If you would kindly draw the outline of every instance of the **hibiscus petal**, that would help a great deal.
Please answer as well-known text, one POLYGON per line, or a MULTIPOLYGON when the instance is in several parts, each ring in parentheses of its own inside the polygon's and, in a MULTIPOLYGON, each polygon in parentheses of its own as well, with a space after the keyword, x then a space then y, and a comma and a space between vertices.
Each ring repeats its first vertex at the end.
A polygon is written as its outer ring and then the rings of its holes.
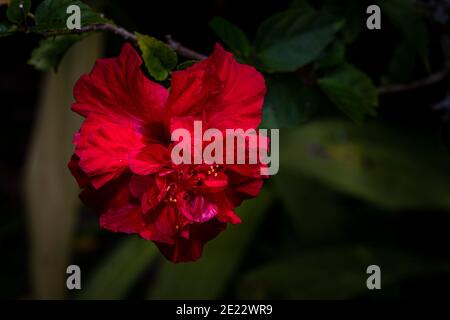
MULTIPOLYGON (((167 191, 167 190, 158 186, 158 183, 155 183, 143 193, 141 200, 141 204, 143 212, 145 213, 159 205, 166 195, 167 191)), ((157 177, 157 180, 161 178, 157 177)))
POLYGON ((185 202, 181 209, 182 214, 188 219, 192 221, 202 223, 212 219, 212 218, 217 215, 218 211, 217 206, 213 203, 209 201, 202 195, 195 195, 193 198, 185 202))
POLYGON ((123 208, 110 209, 106 212, 100 216, 100 226, 111 231, 115 232, 134 233, 138 233, 145 227, 145 223, 142 218, 142 214, 139 206, 129 204, 129 205, 122 207, 123 208))
POLYGON ((246 179, 246 180, 236 185, 231 188, 232 192, 239 193, 240 195, 243 199, 256 197, 260 192, 263 186, 263 180, 261 179, 246 179))
POLYGON ((174 241, 173 237, 164 234, 158 231, 154 225, 152 224, 147 224, 147 225, 144 229, 139 232, 140 237, 141 237, 146 240, 169 244, 169 245, 173 245, 175 241, 174 241))
POLYGON ((213 239, 226 228, 226 224, 218 221, 215 218, 205 223, 190 225, 189 235, 190 234, 189 240, 183 237, 176 237, 173 245, 171 245, 155 241, 155 243, 158 247, 160 251, 166 258, 175 263, 195 261, 201 257, 203 249, 205 243, 213 239))
POLYGON ((75 178, 80 188, 82 188, 86 187, 89 183, 89 178, 86 174, 79 166, 79 158, 77 155, 73 154, 68 164, 68 167, 72 174, 75 178))
POLYGON ((169 260, 175 263, 196 261, 201 257, 203 249, 203 242, 196 240, 187 239, 180 237, 176 239, 174 244, 170 244, 158 242, 155 241, 155 243, 162 254, 169 260))
POLYGON ((208 97, 218 90, 221 84, 218 78, 214 81, 204 81, 206 69, 202 66, 202 62, 198 64, 181 71, 176 71, 172 73, 171 87, 166 108, 166 119, 171 119, 175 117, 190 115, 194 115, 201 111, 208 99, 208 97))
POLYGON ((173 72, 172 77, 171 89, 167 103, 166 117, 170 119, 175 116, 199 115, 202 111, 210 127, 221 129, 232 128, 240 128, 245 129, 257 127, 261 121, 263 100, 266 90, 264 78, 256 69, 248 65, 238 63, 231 53, 225 51, 220 45, 216 44, 214 53, 207 59, 191 67, 181 71, 173 72))
POLYGON ((189 68, 174 73, 167 105, 167 117, 198 114, 202 110, 205 114, 205 119, 211 126, 219 129, 234 128, 256 128, 261 121, 263 100, 266 90, 264 78, 255 68, 237 62, 231 53, 226 51, 217 43, 214 53, 207 59, 189 68))
POLYGON ((122 174, 128 167, 128 161, 129 153, 135 150, 142 148, 142 138, 136 133, 131 125, 126 126, 103 121, 97 117, 88 117, 81 128, 79 133, 74 141, 76 144, 75 153, 79 158, 79 165, 82 170, 92 178, 92 183, 94 187, 99 188, 107 182, 116 178, 122 174))
POLYGON ((218 76, 222 82, 223 88, 221 94, 215 97, 213 101, 206 106, 206 120, 210 125, 219 129, 236 128, 248 129, 249 128, 257 128, 261 120, 262 114, 262 107, 266 89, 264 78, 256 69, 251 66, 239 63, 234 59, 232 54, 226 51, 217 43, 214 52, 208 60, 208 71, 218 76))
POLYGON ((120 56, 116 58, 98 59, 92 71, 89 75, 84 75, 79 79, 74 88, 74 96, 76 101, 72 106, 72 110, 85 117, 93 113, 109 119, 116 122, 135 120, 146 123, 161 118, 163 108, 168 96, 168 92, 163 86, 151 81, 142 73, 141 68, 142 61, 138 53, 130 44, 126 43, 122 48, 120 56))
POLYGON ((118 179, 109 182, 103 186, 99 189, 95 189, 91 184, 87 185, 85 189, 80 193, 80 198, 85 205, 93 209, 99 213, 103 213, 109 209, 114 208, 120 208, 125 206, 130 202, 130 198, 129 183, 130 179, 128 175, 124 175, 118 179))
POLYGON ((228 176, 221 172, 218 172, 218 173, 210 175, 205 179, 204 178, 203 183, 202 190, 208 192, 220 192, 224 190, 228 184, 228 176))
POLYGON ((157 211, 158 212, 153 213, 155 218, 154 221, 157 230, 162 233, 169 236, 175 236, 180 227, 180 224, 178 218, 178 211, 176 207, 172 205, 168 204, 161 204, 157 211))
POLYGON ((208 196, 212 198, 212 201, 217 204, 219 211, 216 217, 219 221, 226 223, 238 224, 242 222, 239 216, 236 215, 233 210, 235 206, 232 202, 228 197, 226 193, 215 193, 208 196))
POLYGON ((152 144, 146 146, 140 150, 130 154, 129 165, 130 163, 130 168, 134 173, 142 175, 146 175, 153 174, 166 165, 170 164, 170 156, 167 150, 164 146, 157 144, 152 144))
POLYGON ((141 198, 141 197, 145 191, 149 189, 155 182, 153 177, 149 176, 145 176, 137 175, 133 174, 131 178, 129 188, 130 186, 130 191, 133 196, 133 197, 137 198, 141 198))

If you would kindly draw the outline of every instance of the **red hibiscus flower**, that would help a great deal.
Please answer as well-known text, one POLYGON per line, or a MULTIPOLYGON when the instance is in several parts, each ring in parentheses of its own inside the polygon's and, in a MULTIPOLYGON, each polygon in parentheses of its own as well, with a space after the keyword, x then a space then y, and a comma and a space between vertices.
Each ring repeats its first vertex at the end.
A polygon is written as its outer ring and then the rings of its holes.
POLYGON ((141 58, 131 45, 125 43, 119 57, 98 60, 90 74, 82 76, 74 87, 75 101, 71 109, 86 118, 80 129, 74 136, 75 151, 69 164, 69 168, 83 190, 79 196, 85 204, 100 213, 100 227, 116 232, 135 233, 148 240, 152 240, 166 257, 174 262, 194 261, 201 256, 203 245, 224 230, 227 223, 238 224, 241 220, 233 211, 245 199, 257 196, 262 186, 262 179, 259 165, 242 164, 238 165, 174 164, 171 160, 170 151, 173 146, 170 133, 177 128, 191 129, 193 120, 201 120, 204 128, 216 128, 220 130, 239 128, 257 128, 261 120, 263 99, 266 90, 263 77, 253 67, 237 63, 231 54, 225 51, 220 45, 216 45, 214 53, 207 59, 185 70, 173 72, 170 90, 148 79, 141 70, 141 58))

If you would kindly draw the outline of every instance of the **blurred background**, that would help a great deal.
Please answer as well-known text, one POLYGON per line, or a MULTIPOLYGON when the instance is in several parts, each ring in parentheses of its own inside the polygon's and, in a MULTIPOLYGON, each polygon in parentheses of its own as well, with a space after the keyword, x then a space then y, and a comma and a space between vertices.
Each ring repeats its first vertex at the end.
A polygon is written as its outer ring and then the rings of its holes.
MULTIPOLYGON (((268 88, 262 128, 281 128, 280 172, 268 180, 260 196, 243 204, 237 211, 244 222, 227 230, 205 246, 203 257, 198 262, 174 265, 163 258, 153 244, 133 236, 112 233, 99 229, 98 217, 78 200, 78 186, 66 167, 72 151, 71 137, 79 127, 82 119, 70 111, 73 85, 80 75, 90 71, 96 58, 117 55, 124 40, 111 34, 98 34, 87 37, 69 49, 56 73, 39 71, 29 64, 30 52, 39 45, 40 36, 23 34, 0 38, 0 102, 3 121, 0 126, 1 157, 0 162, 0 299, 123 299, 213 299, 217 298, 280 299, 388 299, 450 297, 450 156, 449 25, 450 1, 379 0, 375 1, 296 1, 280 0, 257 4, 241 1, 212 0, 191 2, 102 0, 86 2, 126 29, 163 39, 169 34, 186 46, 205 54, 211 53, 214 43, 221 42, 242 61, 256 66, 265 76, 268 88), (82 290, 66 290, 66 266, 78 264, 82 272, 82 290), (366 28, 367 8, 371 3, 381 6, 381 30, 370 30, 366 28), (380 266, 382 290, 368 290, 366 268, 373 264, 380 266), (310 19, 296 24, 289 24, 300 9, 310 12, 310 19), (220 19, 210 24, 214 17, 224 18, 244 32, 237 31, 220 19)), ((0 6, 0 22, 5 19, 6 6, 0 6)), ((33 1, 33 11, 40 1, 33 1)))

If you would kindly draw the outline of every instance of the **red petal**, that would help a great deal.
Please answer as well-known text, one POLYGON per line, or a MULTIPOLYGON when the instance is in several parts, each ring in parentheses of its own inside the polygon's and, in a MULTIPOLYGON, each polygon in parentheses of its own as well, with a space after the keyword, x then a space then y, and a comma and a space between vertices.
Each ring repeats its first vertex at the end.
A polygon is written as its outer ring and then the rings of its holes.
POLYGON ((172 237, 176 234, 180 227, 180 224, 178 218, 178 211, 176 207, 172 205, 168 204, 162 204, 157 210, 158 211, 151 214, 154 214, 154 223, 157 230, 163 234, 172 237))
POLYGON ((233 57, 232 53, 227 52, 217 43, 213 54, 209 59, 209 71, 218 76, 222 82, 223 88, 221 94, 215 97, 214 101, 207 106, 206 111, 206 120, 210 125, 219 129, 234 128, 240 128, 244 129, 253 128, 257 128, 261 120, 263 100, 266 92, 265 82, 263 76, 254 68, 248 65, 238 63, 233 57))
POLYGON ((174 244, 174 240, 173 237, 168 236, 158 231, 155 226, 151 224, 147 224, 147 225, 144 229, 139 232, 139 235, 143 238, 147 240, 153 241, 157 241, 161 243, 164 243, 172 245, 174 244))
POLYGON ((142 214, 139 206, 131 205, 131 204, 121 208, 111 209, 106 212, 100 216, 100 223, 101 227, 109 230, 115 232, 134 233, 138 233, 145 227, 145 223, 142 218, 142 214))
POLYGON ((155 183, 143 193, 141 200, 141 204, 143 212, 145 213, 159 205, 166 195, 167 191, 165 188, 165 179, 158 176, 155 180, 155 183))
POLYGON ((158 242, 155 241, 155 243, 162 254, 169 260, 175 263, 196 261, 201 257, 203 249, 203 244, 201 241, 182 238, 180 237, 176 239, 174 244, 170 244, 158 242))
POLYGON ((89 175, 92 179, 92 183, 97 189, 109 181, 116 178, 126 170, 128 166, 129 153, 142 147, 142 138, 136 133, 131 125, 125 126, 103 121, 97 117, 89 117, 84 123, 75 139, 76 146, 75 152, 79 159, 79 165, 83 171, 89 175))
POLYGON ((129 184, 131 194, 136 198, 141 198, 141 197, 145 191, 149 189, 155 182, 153 177, 147 176, 136 175, 132 175, 130 182, 130 186, 129 184))
POLYGON ((89 183, 89 178, 86 174, 79 166, 79 159, 77 155, 73 154, 68 164, 69 169, 79 185, 80 189, 86 187, 89 183))
POLYGON ((217 218, 219 221, 227 223, 230 223, 234 225, 239 224, 242 222, 241 218, 234 213, 233 211, 229 210, 226 211, 218 215, 217 218))
POLYGON ((235 214, 233 210, 234 208, 233 202, 229 199, 225 193, 216 193, 212 195, 210 195, 215 203, 216 203, 219 209, 219 214, 215 217, 220 221, 226 223, 238 224, 241 223, 241 219, 235 214))
POLYGON ((232 189, 232 191, 240 194, 243 199, 256 197, 260 192, 263 186, 263 180, 261 179, 248 179, 235 186, 232 189))
POLYGON ((197 195, 193 197, 195 198, 183 202, 183 205, 181 205, 181 211, 184 216, 191 221, 202 223, 210 220, 217 215, 218 211, 217 206, 213 203, 209 201, 202 195, 197 195))
POLYGON ((91 73, 80 78, 74 88, 74 96, 76 101, 72 106, 72 110, 85 117, 93 113, 117 122, 136 120, 142 122, 147 122, 154 121, 161 117, 164 105, 168 96, 167 90, 162 86, 149 80, 141 71, 142 60, 137 52, 130 44, 126 43, 122 48, 120 56, 116 58, 98 59, 91 73))
POLYGON ((80 194, 80 198, 85 205, 93 209, 98 213, 102 213, 106 211, 111 208, 119 208, 123 207, 128 204, 130 201, 129 180, 130 182, 129 176, 125 175, 116 180, 109 182, 103 186, 99 189, 95 189, 90 183, 80 194))
POLYGON ((190 227, 190 238, 188 239, 181 237, 177 237, 173 245, 166 244, 158 242, 155 242, 161 252, 166 258, 175 263, 194 261, 200 258, 202 254, 204 244, 208 241, 214 238, 222 231, 226 228, 226 224, 218 221, 215 218, 205 223, 192 225, 190 227))
POLYGON ((220 192, 224 190, 228 184, 228 177, 224 173, 220 172, 216 174, 218 175, 210 175, 205 179, 203 181, 203 185, 202 190, 206 191, 207 192, 220 192))
POLYGON ((170 164, 170 156, 166 148, 159 144, 152 144, 146 146, 140 150, 130 155, 130 169, 135 173, 142 175, 147 175, 152 174, 156 172, 164 166, 170 164))
POLYGON ((256 128, 261 120, 263 99, 266 92, 264 77, 253 67, 236 62, 231 53, 225 51, 218 43, 214 52, 208 59, 182 71, 172 73, 173 79, 171 85, 171 89, 167 103, 167 111, 166 115, 169 119, 176 116, 199 115, 201 111, 210 127, 221 129, 232 128, 256 128))

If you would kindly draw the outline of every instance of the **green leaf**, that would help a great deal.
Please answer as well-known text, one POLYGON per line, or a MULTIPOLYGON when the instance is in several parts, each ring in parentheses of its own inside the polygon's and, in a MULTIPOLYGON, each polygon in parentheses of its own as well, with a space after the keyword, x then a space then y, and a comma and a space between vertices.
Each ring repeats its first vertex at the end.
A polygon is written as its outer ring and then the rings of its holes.
POLYGON ((376 265, 380 267, 381 273, 382 289, 414 276, 421 275, 432 275, 437 272, 450 272, 450 266, 447 262, 434 260, 387 248, 377 248, 362 246, 342 246, 336 248, 324 249, 316 251, 303 251, 297 255, 285 257, 262 266, 247 273, 239 282, 238 298, 245 299, 346 299, 359 297, 363 295, 375 295, 380 293, 374 292, 368 292, 366 282, 369 275, 365 272, 369 265, 376 265))
POLYGON ((294 130, 284 132, 280 147, 280 171, 296 172, 316 180, 339 191, 370 202, 376 205, 393 210, 402 209, 439 208, 450 209, 450 156, 438 148, 431 138, 427 139, 422 135, 416 135, 412 132, 403 132, 380 126, 367 124, 363 127, 347 121, 321 121, 308 124, 294 130))
POLYGON ((7 22, 3 22, 5 23, 0 23, 0 38, 3 37, 8 36, 14 34, 17 29, 17 27, 7 22))
POLYGON ((161 81, 166 79, 170 73, 170 71, 176 67, 177 63, 177 55, 168 45, 161 41, 149 36, 136 33, 139 47, 142 52, 142 56, 146 67, 151 76, 155 78, 156 80, 161 81))
POLYGON ((348 44, 354 42, 358 38, 361 33, 366 27, 365 22, 367 18, 366 11, 368 4, 363 1, 347 0, 326 0, 321 10, 322 10, 331 14, 338 17, 345 19, 345 24, 342 29, 342 33, 344 41, 348 44))
POLYGON ((256 33, 255 46, 257 62, 261 68, 268 72, 289 72, 294 71, 318 58, 323 50, 334 38, 335 33, 343 26, 343 21, 325 13, 317 13, 309 9, 293 9, 277 14, 264 21, 256 33))
POLYGON ((48 71, 53 69, 56 72, 61 61, 64 56, 71 46, 81 39, 87 35, 63 35, 61 36, 52 37, 41 40, 38 47, 32 51, 30 61, 29 59, 28 63, 34 66, 37 70, 48 71))
POLYGON ((31 0, 10 0, 7 10, 6 14, 9 21, 16 24, 21 24, 26 18, 30 10, 31 6, 31 0))
POLYGON ((243 31, 238 27, 230 22, 220 17, 214 17, 209 24, 210 27, 215 33, 229 48, 233 52, 239 57, 246 59, 250 56, 251 46, 249 41, 247 37, 243 31))
POLYGON ((229 226, 223 233, 206 245, 203 255, 200 259, 194 263, 182 264, 175 265, 166 261, 162 264, 160 273, 157 278, 151 291, 150 298, 155 299, 212 299, 220 297, 229 284, 231 278, 238 268, 241 261, 250 243, 254 238, 257 230, 264 218, 271 204, 272 199, 267 191, 263 190, 259 196, 255 199, 245 201, 237 210, 238 214, 242 219, 242 224, 235 226, 229 226))
POLYGON ((315 65, 315 69, 318 70, 328 69, 329 68, 334 67, 345 62, 346 48, 344 42, 340 40, 336 40, 325 50, 321 56, 317 61, 315 65))
POLYGON ((405 0, 379 0, 377 1, 380 6, 383 13, 385 13, 395 27, 399 30, 408 46, 415 51, 425 64, 428 64, 427 55, 428 57, 429 39, 429 35, 427 27, 419 11, 417 10, 413 1, 405 0))
POLYGON ((358 69, 350 64, 344 64, 322 77, 318 80, 318 84, 323 91, 338 108, 352 119, 357 122, 363 121, 366 115, 375 115, 375 109, 378 105, 378 95, 377 90, 369 77, 358 69))
POLYGON ((94 24, 111 23, 111 21, 105 18, 100 14, 93 11, 89 6, 78 0, 45 0, 37 7, 35 15, 36 25, 30 30, 38 32, 48 32, 62 30, 67 30, 66 22, 69 16, 66 12, 69 5, 77 5, 80 7, 81 15, 81 26, 94 24))
POLYGON ((308 120, 314 115, 320 105, 326 102, 326 97, 315 87, 306 86, 303 82, 301 78, 295 75, 275 75, 266 77, 267 93, 264 103, 263 114, 263 123, 265 127, 274 128, 285 128, 295 126, 308 120))
POLYGON ((117 299, 124 298, 130 288, 134 285, 141 274, 146 270, 157 255, 158 251, 152 243, 137 237, 129 237, 122 242, 112 253, 103 260, 93 273, 89 276, 87 284, 76 298, 81 299, 117 299))

